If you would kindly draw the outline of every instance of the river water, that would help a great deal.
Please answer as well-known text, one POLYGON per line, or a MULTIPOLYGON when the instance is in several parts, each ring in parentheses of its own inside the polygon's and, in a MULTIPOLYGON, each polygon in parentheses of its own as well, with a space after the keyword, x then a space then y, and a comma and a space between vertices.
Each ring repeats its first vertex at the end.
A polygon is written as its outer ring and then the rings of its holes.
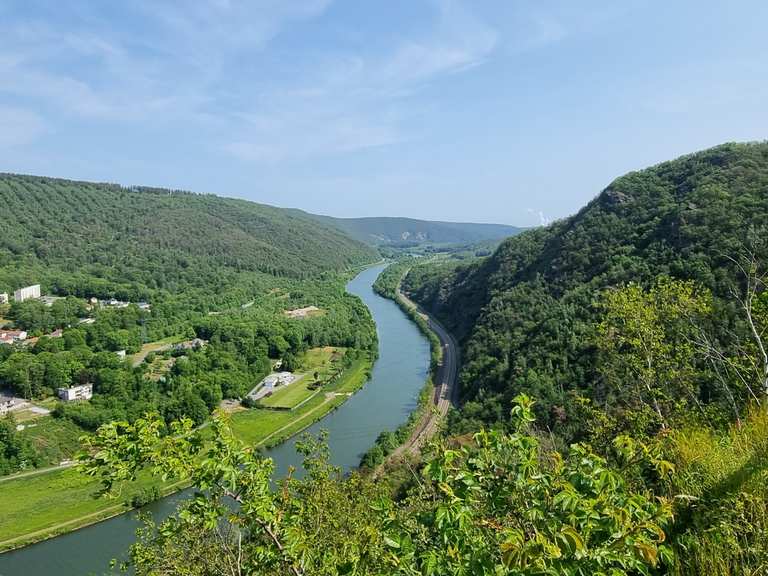
MULTIPOLYGON (((356 467, 362 455, 373 443, 380 432, 386 429, 393 430, 407 419, 409 413, 415 409, 418 395, 426 378, 430 358, 428 343, 415 326, 394 303, 375 294, 371 286, 385 266, 377 266, 363 271, 348 284, 347 290, 361 298, 369 308, 377 325, 379 340, 379 357, 373 369, 371 380, 343 405, 309 428, 309 432, 317 434, 321 429, 327 430, 332 462, 346 470, 356 467)), ((108 574, 110 559, 123 557, 127 548, 135 539, 135 531, 139 524, 134 511, 37 544, 0 555, 0 576, 80 576, 92 574, 108 574)), ((277 477, 284 476, 289 466, 300 467, 301 458, 296 452, 294 438, 271 450, 268 454, 275 460, 277 477)), ((185 496, 184 491, 145 507, 158 519, 171 513, 185 496)))

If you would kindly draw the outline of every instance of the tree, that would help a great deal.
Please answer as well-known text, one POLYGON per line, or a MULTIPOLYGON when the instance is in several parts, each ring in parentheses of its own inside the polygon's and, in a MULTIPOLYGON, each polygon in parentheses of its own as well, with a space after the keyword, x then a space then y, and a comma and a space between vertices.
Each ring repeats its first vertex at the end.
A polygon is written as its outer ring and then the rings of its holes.
POLYGON ((660 424, 666 426, 667 417, 676 407, 688 401, 698 404, 694 388, 694 359, 696 350, 693 344, 697 319, 710 312, 710 298, 707 292, 697 288, 693 282, 679 281, 661 276, 648 291, 636 284, 629 284, 621 288, 605 291, 602 301, 604 316, 598 327, 598 347, 601 353, 602 374, 613 384, 615 394, 623 397, 627 388, 635 406, 650 405, 656 413, 660 424))
MULTIPOLYGON (((106 492, 113 494, 145 468, 164 479, 190 481, 196 494, 172 517, 157 526, 150 524, 130 552, 136 574, 283 574, 304 575, 371 574, 434 575, 563 574, 572 576, 650 574, 650 568, 671 560, 663 529, 671 519, 670 503, 632 487, 607 462, 584 446, 574 446, 565 457, 541 453, 538 441, 526 431, 533 420, 531 400, 519 396, 514 411, 515 433, 479 432, 472 445, 455 451, 441 447, 428 459, 415 487, 405 499, 394 499, 385 487, 355 473, 344 479, 339 470, 329 465, 326 444, 306 437, 299 447, 305 455, 306 478, 289 477, 272 489, 273 462, 234 438, 223 417, 214 418, 209 435, 197 430, 189 418, 168 427, 156 416, 106 425, 86 441, 87 453, 80 457, 82 471, 100 479, 106 492)), ((671 466, 641 444, 622 436, 614 444, 628 467, 643 461, 664 476, 671 466)))

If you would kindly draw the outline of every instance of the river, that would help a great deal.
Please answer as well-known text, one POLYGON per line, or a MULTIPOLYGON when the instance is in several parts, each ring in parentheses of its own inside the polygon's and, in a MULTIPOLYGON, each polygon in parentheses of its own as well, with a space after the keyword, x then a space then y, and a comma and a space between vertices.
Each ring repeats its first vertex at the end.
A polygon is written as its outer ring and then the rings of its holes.
MULTIPOLYGON (((426 379, 430 356, 428 343, 415 326, 394 303, 375 294, 372 289, 373 283, 385 266, 381 265, 365 270, 348 283, 347 290, 361 298, 369 308, 377 325, 379 340, 379 357, 372 371, 371 380, 341 407, 310 427, 308 431, 316 434, 322 429, 327 430, 332 462, 346 470, 356 467, 362 455, 374 442, 379 433, 386 429, 393 430, 407 419, 409 413, 415 409, 418 395, 426 379)), ((135 538, 135 531, 139 524, 134 511, 46 541, 0 555, 0 576, 82 576, 90 574, 109 574, 110 559, 123 557, 126 550, 135 538)), ((295 449, 295 438, 271 450, 268 454, 275 460, 277 477, 283 476, 289 466, 300 466, 301 459, 295 449)), ((184 497, 183 491, 144 508, 157 517, 166 517, 184 497)))

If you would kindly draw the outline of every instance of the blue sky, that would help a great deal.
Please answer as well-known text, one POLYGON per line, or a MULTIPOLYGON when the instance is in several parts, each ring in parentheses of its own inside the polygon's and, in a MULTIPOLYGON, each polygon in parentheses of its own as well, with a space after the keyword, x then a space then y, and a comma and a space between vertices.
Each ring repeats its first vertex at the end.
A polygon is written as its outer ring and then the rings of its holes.
POLYGON ((189 189, 340 216, 404 215, 432 219, 483 221, 528 225, 572 214, 621 173, 726 141, 761 140, 768 137, 768 1, 723 2, 692 0, 661 1, 373 0, 216 0, 107 2, 0 0, 0 171, 189 189))

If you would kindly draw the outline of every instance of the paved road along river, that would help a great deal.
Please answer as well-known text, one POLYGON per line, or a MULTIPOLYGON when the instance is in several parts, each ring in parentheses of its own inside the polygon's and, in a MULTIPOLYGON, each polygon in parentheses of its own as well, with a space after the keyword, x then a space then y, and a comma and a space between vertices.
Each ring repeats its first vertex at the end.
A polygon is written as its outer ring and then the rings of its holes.
MULTIPOLYGON (((379 336, 379 358, 373 369, 371 381, 337 410, 309 428, 310 432, 317 433, 321 428, 328 431, 332 462, 348 470, 357 465, 361 456, 373 443, 380 432, 386 429, 394 430, 416 406, 417 398, 426 378, 430 357, 429 344, 414 325, 394 303, 375 294, 371 285, 385 266, 377 266, 363 271, 347 285, 348 291, 360 297, 369 308, 376 322, 379 336)), ((0 555, 0 576, 82 576, 88 574, 109 574, 109 560, 122 556, 134 537, 135 530, 139 524, 135 513, 130 512, 94 525, 25 548, 0 555)), ((293 439, 269 451, 275 461, 278 476, 284 475, 288 467, 300 464, 300 456, 296 453, 293 439)), ((158 517, 168 515, 185 495, 181 493, 157 502, 146 508, 158 517)))

